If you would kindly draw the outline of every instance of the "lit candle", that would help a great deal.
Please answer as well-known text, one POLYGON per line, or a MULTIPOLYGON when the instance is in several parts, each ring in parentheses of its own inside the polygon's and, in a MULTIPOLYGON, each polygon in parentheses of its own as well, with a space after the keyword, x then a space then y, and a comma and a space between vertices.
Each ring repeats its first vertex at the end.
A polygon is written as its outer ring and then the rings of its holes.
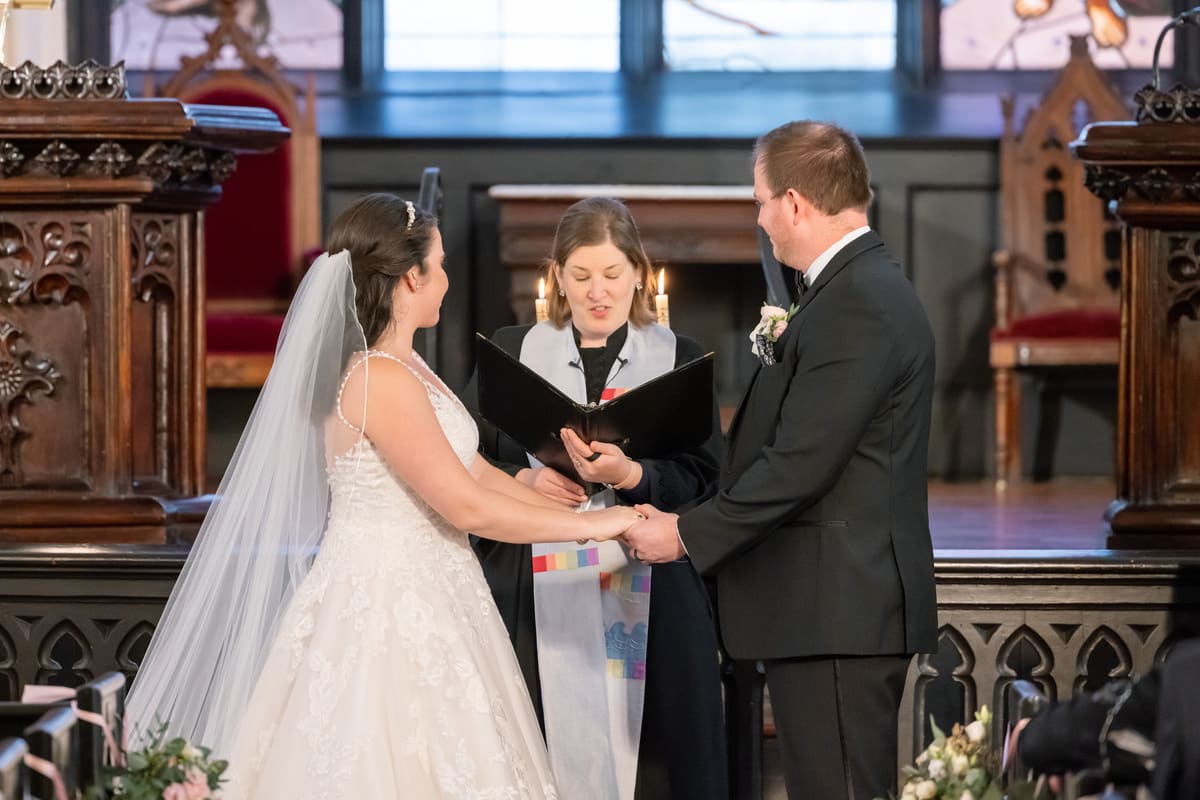
POLYGON ((548 320, 548 302, 545 297, 545 279, 539 279, 538 288, 538 296, 535 301, 535 313, 537 322, 542 322, 548 320))
POLYGON ((665 290, 665 268, 660 270, 657 282, 657 294, 655 300, 655 305, 657 318, 657 322, 662 325, 668 327, 670 326, 668 297, 665 290))

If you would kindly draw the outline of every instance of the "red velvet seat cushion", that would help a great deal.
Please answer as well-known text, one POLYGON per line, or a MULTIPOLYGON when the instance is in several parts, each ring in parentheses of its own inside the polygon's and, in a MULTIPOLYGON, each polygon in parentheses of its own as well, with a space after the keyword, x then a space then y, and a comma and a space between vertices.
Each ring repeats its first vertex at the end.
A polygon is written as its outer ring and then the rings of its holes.
POLYGON ((1070 309, 1040 314, 1030 315, 1014 320, 1008 329, 992 329, 991 336, 993 341, 1036 339, 1049 339, 1120 338, 1120 313, 1114 310, 1070 309))
POLYGON ((275 349, 284 319, 284 315, 266 314, 211 314, 206 315, 207 352, 227 354, 236 353, 254 353, 273 354, 275 349))
MULTIPOLYGON (((286 143, 272 153, 239 155, 235 172, 222 185, 222 198, 205 212, 205 274, 207 297, 214 298, 288 299, 294 287, 292 273, 294 257, 291 251, 291 182, 290 145, 286 143)), ((236 89, 224 88, 201 92, 186 99, 188 103, 239 106, 255 106, 269 108, 287 125, 285 114, 265 97, 236 89)))

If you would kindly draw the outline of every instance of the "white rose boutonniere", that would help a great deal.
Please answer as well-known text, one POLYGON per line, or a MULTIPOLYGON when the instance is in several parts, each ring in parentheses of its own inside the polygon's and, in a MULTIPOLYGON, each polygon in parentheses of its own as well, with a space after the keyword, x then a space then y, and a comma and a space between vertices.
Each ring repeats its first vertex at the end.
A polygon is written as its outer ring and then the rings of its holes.
POLYGON ((783 334, 789 322, 798 309, 794 304, 786 310, 778 306, 770 305, 764 302, 761 311, 760 321, 751 332, 749 337, 752 343, 752 353, 758 357, 764 365, 771 365, 775 363, 775 344, 783 334))

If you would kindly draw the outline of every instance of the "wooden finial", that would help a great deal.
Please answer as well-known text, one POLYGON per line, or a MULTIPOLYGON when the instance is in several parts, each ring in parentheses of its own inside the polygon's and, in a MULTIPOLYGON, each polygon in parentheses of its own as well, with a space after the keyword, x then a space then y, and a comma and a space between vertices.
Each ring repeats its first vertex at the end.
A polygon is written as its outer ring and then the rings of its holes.
POLYGON ((229 23, 233 23, 236 18, 237 10, 237 0, 218 0, 217 18, 222 22, 229 23))

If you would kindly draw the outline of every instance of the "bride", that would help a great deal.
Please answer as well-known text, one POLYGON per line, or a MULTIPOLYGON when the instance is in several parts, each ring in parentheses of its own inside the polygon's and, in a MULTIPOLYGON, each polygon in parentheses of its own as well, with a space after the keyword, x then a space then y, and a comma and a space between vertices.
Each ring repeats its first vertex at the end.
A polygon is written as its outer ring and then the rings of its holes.
POLYGON ((606 539, 619 535, 640 516, 625 506, 582 515, 564 510, 477 457, 478 434, 471 416, 412 348, 415 331, 435 325, 448 284, 441 238, 433 217, 391 194, 361 197, 334 222, 329 249, 306 274, 288 313, 270 375, 158 626, 128 700, 128 719, 138 744, 165 722, 168 736, 182 736, 231 761, 224 800, 287 798, 557 798, 541 734, 504 626, 464 531, 507 542, 606 539))

